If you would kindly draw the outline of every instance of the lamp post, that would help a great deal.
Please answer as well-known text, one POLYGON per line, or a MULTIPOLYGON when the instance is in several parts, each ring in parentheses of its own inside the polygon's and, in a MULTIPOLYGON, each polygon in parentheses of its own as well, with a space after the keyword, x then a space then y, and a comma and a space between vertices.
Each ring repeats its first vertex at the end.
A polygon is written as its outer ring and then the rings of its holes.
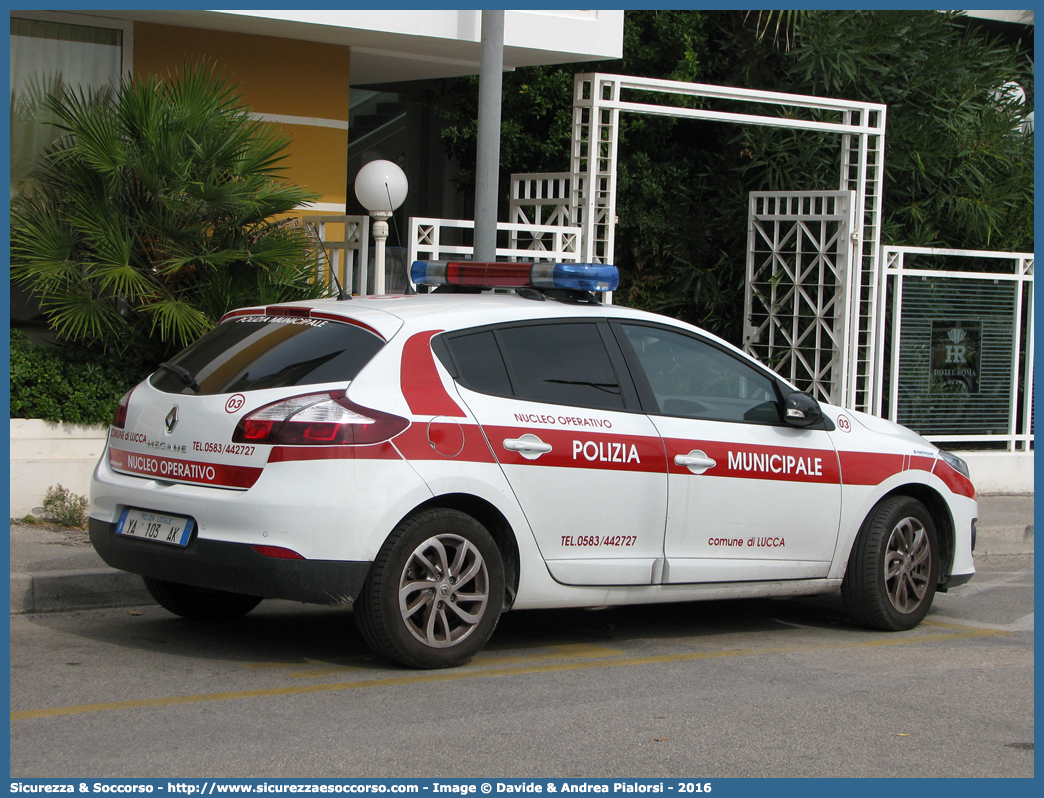
MULTIPOLYGON (((375 262, 374 293, 381 296, 385 291, 385 244, 388 234, 387 219, 391 217, 393 212, 403 204, 408 192, 408 180, 402 169, 395 163, 385 160, 375 160, 363 166, 358 173, 355 182, 355 192, 358 200, 367 210, 373 221, 372 231, 375 244, 375 262)), ((360 293, 365 293, 366 286, 361 286, 360 293)))

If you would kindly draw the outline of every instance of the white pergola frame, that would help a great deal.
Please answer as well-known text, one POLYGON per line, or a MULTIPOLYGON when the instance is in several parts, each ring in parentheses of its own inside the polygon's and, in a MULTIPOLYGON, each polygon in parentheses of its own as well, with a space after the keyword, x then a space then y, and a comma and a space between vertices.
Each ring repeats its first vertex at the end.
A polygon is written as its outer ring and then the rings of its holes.
POLYGON ((855 192, 851 266, 856 271, 852 281, 858 288, 849 299, 848 324, 850 330, 848 351, 842 354, 846 407, 870 410, 875 366, 873 324, 877 303, 886 105, 702 84, 597 73, 575 75, 574 90, 572 173, 570 221, 582 228, 582 262, 612 262, 616 219, 616 170, 620 111, 832 133, 842 136, 842 157, 839 189, 855 192), (670 101, 671 95, 771 106, 808 109, 835 116, 834 121, 803 119, 678 106, 670 101), (665 104, 629 101, 622 96, 629 91, 651 92, 665 97, 665 104))

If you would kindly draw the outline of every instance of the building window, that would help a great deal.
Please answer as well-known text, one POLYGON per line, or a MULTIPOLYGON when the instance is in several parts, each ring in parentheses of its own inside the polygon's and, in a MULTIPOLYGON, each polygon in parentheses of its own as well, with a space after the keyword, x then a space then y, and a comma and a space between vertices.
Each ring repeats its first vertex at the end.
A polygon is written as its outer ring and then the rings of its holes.
POLYGON ((62 21, 11 17, 10 51, 11 77, 10 131, 11 153, 11 199, 33 193, 32 173, 38 158, 60 135, 43 105, 48 96, 60 96, 66 88, 87 92, 110 91, 117 84, 123 68, 125 29, 72 23, 62 21))

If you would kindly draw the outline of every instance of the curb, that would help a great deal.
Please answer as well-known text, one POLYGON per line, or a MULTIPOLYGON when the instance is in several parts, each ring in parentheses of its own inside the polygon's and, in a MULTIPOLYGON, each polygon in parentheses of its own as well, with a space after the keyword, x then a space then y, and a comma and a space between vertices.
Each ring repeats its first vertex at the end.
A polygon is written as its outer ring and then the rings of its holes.
POLYGON ((11 572, 10 610, 11 614, 33 613, 147 604, 154 603, 138 575, 106 567, 102 568, 61 571, 44 571, 32 573, 11 572))
POLYGON ((1034 554, 1034 524, 1025 526, 992 527, 986 530, 982 530, 977 537, 973 555, 978 556, 1005 554, 1034 554))

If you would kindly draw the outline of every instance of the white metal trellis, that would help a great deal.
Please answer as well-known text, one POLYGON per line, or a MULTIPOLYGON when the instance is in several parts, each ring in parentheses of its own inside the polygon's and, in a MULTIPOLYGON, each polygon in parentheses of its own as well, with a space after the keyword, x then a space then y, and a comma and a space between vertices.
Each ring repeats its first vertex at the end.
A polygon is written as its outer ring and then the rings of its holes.
POLYGON ((509 222, 526 225, 560 225, 571 226, 570 215, 570 173, 521 173, 511 175, 511 189, 509 209, 509 222))
POLYGON ((859 287, 852 284, 851 262, 859 257, 850 235, 854 222, 854 192, 849 191, 817 192, 751 192, 748 219, 748 248, 745 296, 744 348, 791 381, 825 401, 837 404, 846 393, 842 353, 849 351, 849 301, 859 287))
POLYGON ((847 389, 841 398, 847 406, 869 410, 874 367, 872 326, 876 306, 886 106, 878 104, 600 73, 577 74, 574 85, 571 220, 583 229, 581 261, 612 262, 614 230, 616 222, 616 168, 620 111, 833 133, 841 136, 840 190, 854 191, 854 224, 850 234, 860 249, 859 263, 852 263, 854 284, 860 288, 849 304, 851 334, 847 349, 841 352, 840 368, 847 389), (703 102, 722 102, 805 110, 780 116, 677 106, 670 96, 698 97, 703 102), (628 100, 624 94, 643 91, 642 102, 628 100), (647 101, 649 97, 664 97, 664 104, 647 101))

